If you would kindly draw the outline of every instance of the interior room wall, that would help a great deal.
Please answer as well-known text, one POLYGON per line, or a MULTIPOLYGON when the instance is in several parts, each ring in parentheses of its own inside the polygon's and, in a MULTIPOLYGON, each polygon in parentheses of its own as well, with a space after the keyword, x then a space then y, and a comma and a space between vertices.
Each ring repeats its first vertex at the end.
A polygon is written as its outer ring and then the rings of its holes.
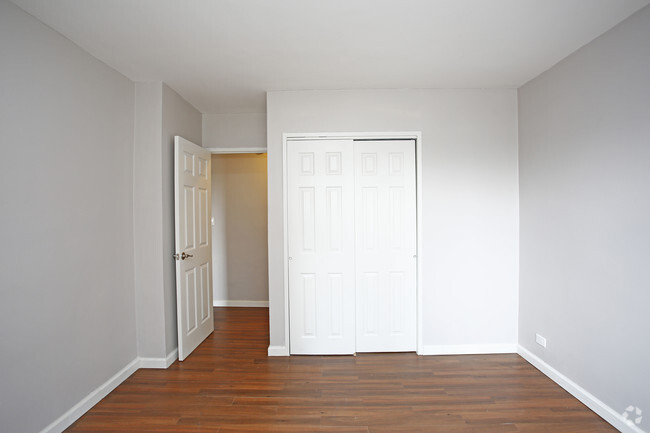
POLYGON ((0 160, 0 188, 2 223, 0 227, 0 334, 2 353, 0 357, 0 430, 9 433, 41 431, 137 358, 134 288, 133 241, 133 187, 134 87, 133 83, 9 2, 0 1, 0 129, 4 138, 0 160))
POLYGON ((225 155, 212 155, 212 215, 214 222, 212 233, 213 239, 213 284, 215 305, 262 305, 268 301, 267 194, 267 161, 266 154, 227 154, 225 155))
POLYGON ((162 193, 162 116, 162 82, 135 83, 135 130, 134 153, 134 214, 133 218, 134 230, 134 250, 138 352, 139 357, 163 359, 167 354, 165 346, 165 322, 163 289, 164 285, 163 262, 163 242, 162 193))
POLYGON ((176 264, 172 256, 175 252, 174 168, 174 136, 178 135, 200 146, 202 142, 202 114, 193 106, 167 85, 163 82, 162 89, 162 216, 163 241, 162 245, 164 297, 165 332, 165 350, 167 355, 177 348, 176 283, 176 264))
POLYGON ((204 147, 209 148, 262 148, 266 147, 266 113, 242 113, 238 114, 203 114, 203 139, 204 147))
MULTIPOLYGON (((650 360, 649 328, 650 282, 650 193, 650 8, 646 7, 521 88, 519 92, 519 116, 521 219, 521 245, 519 344, 525 349, 609 406, 616 415, 631 405, 650 412, 650 380, 647 371, 650 360), (535 332, 548 340, 545 349, 535 343, 535 332)), ((650 420, 644 419, 640 427, 649 431, 650 420)))
POLYGON ((134 215, 135 243, 136 305, 138 328, 138 340, 139 356, 159 362, 161 367, 174 358, 173 354, 177 346, 176 296, 175 279, 175 262, 172 257, 175 248, 174 229, 174 136, 179 135, 199 145, 202 140, 202 114, 162 81, 147 83, 136 83, 135 150, 134 154, 135 172, 134 192, 135 196, 135 210, 134 215))
POLYGON ((282 184, 283 167, 282 134, 296 132, 355 132, 422 131, 422 183, 423 247, 422 251, 423 353, 446 353, 515 351, 517 338, 518 227, 517 111, 516 90, 383 90, 271 92, 267 94, 268 138, 269 261, 270 349, 280 354, 286 349, 284 311, 283 247, 284 243, 282 184))

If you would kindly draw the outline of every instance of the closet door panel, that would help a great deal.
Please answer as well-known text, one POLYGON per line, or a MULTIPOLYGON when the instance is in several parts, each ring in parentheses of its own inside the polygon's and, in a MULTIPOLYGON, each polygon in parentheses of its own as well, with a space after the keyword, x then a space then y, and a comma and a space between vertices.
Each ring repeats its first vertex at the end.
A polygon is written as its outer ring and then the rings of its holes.
POLYGON ((356 294, 356 352, 416 351, 416 253, 417 249, 416 220, 415 141, 358 141, 354 143, 355 165, 355 235, 356 241, 355 256, 356 294))
POLYGON ((349 140, 317 140, 287 142, 288 246, 290 341, 290 354, 353 354, 355 349, 354 201, 353 141, 349 140))

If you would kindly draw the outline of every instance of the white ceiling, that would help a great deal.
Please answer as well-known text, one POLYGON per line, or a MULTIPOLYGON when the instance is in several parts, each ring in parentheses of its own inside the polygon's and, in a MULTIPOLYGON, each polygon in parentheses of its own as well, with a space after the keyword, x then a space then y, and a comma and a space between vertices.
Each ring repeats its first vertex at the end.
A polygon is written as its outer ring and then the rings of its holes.
POLYGON ((18 5, 134 81, 163 80, 203 113, 264 113, 266 90, 398 88, 517 88, 647 4, 650 0, 12 0, 18 5))

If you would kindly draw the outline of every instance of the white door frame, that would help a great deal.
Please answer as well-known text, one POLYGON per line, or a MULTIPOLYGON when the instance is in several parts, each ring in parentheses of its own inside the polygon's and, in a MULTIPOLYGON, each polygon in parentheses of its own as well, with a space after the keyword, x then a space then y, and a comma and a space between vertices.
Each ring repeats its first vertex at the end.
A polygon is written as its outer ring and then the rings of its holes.
POLYGON ((283 269, 284 301, 284 353, 275 353, 280 356, 290 356, 289 311, 289 293, 288 244, 288 189, 287 142, 305 140, 328 140, 345 139, 360 140, 365 139, 370 140, 385 139, 389 140, 412 139, 416 141, 416 186, 417 250, 416 294, 417 310, 417 346, 416 353, 422 354, 422 265, 422 143, 422 135, 420 131, 404 131, 400 132, 359 132, 337 133, 283 133, 282 142, 283 188, 283 255, 284 265, 283 269))
POLYGON ((246 147, 238 148, 240 147, 234 148, 221 148, 214 147, 210 148, 203 148, 208 151, 212 154, 247 154, 251 153, 260 154, 268 152, 266 147, 246 147))

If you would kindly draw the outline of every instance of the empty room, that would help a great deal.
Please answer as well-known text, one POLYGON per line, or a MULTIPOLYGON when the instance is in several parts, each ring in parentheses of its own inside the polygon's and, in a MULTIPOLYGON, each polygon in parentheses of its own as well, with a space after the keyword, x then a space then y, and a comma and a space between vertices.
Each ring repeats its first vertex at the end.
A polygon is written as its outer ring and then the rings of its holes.
POLYGON ((0 0, 0 130, 4 139, 0 183, 0 433, 115 432, 344 432, 523 433, 650 432, 650 19, 649 0, 0 0))

